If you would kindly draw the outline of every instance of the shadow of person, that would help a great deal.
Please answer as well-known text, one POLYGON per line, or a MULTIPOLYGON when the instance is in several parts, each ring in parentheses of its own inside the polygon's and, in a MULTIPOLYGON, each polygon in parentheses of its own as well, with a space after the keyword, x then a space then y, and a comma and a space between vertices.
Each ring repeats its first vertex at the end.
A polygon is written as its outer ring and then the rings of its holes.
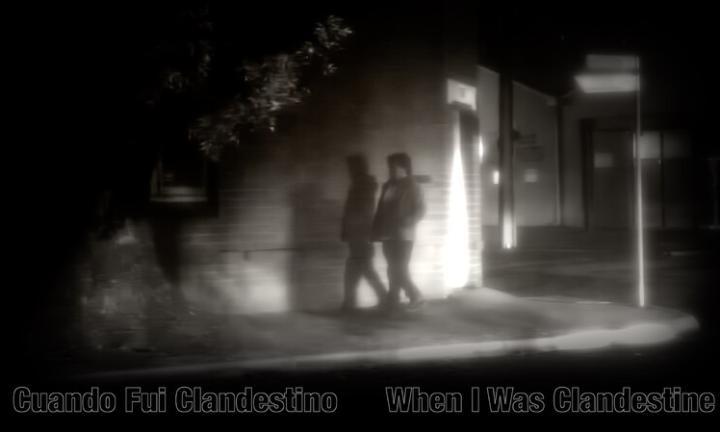
POLYGON ((292 236, 290 254, 290 265, 288 275, 288 300, 291 310, 304 312, 326 308, 337 291, 337 284, 329 279, 327 270, 338 257, 337 248, 330 246, 330 241, 338 231, 329 229, 339 217, 337 202, 324 196, 325 184, 315 176, 309 176, 301 181, 296 182, 290 194, 291 206, 291 214, 290 235, 292 236))
POLYGON ((341 231, 341 239, 348 245, 349 253, 345 266, 343 310, 353 310, 357 305, 357 291, 360 281, 364 278, 373 290, 378 299, 379 303, 383 303, 387 295, 386 289, 373 265, 374 247, 372 240, 372 228, 375 206, 375 196, 378 189, 378 184, 375 178, 369 174, 368 162, 363 154, 353 154, 346 159, 350 178, 350 184, 344 206, 341 231))
POLYGON ((180 279, 181 265, 181 222, 176 218, 170 215, 163 215, 154 217, 150 219, 150 224, 156 259, 159 267, 165 279, 170 284, 172 304, 176 313, 186 311, 186 301, 181 289, 180 279))

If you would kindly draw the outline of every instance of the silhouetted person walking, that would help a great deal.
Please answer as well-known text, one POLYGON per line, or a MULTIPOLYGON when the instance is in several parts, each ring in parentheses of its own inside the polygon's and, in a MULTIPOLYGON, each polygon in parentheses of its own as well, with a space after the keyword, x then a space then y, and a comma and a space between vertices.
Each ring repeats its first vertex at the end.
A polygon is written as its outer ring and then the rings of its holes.
POLYGON ((346 261, 345 276, 345 296, 342 309, 351 310, 356 307, 356 300, 357 288, 361 278, 365 277, 377 296, 380 304, 384 304, 387 294, 385 287, 373 266, 374 249, 372 235, 372 223, 375 204, 375 197, 378 187, 377 181, 368 172, 367 160, 361 155, 351 155, 347 160, 351 183, 348 193, 343 214, 341 239, 348 244, 349 256, 346 261))
POLYGON ((415 238, 415 227, 425 214, 425 207, 422 190, 413 177, 410 157, 404 153, 396 153, 388 156, 389 179, 383 186, 373 225, 373 230, 375 238, 382 241, 384 254, 387 261, 388 269, 389 290, 387 303, 388 309, 396 309, 399 305, 400 288, 404 289, 412 308, 420 306, 423 302, 421 293, 411 279, 409 268, 410 261, 415 238))

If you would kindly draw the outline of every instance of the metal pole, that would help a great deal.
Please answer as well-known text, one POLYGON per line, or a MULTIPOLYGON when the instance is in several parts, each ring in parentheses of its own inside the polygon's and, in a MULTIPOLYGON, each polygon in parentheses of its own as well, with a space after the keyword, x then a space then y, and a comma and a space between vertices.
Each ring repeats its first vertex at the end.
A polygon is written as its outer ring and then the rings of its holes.
POLYGON ((720 207, 718 201, 718 193, 720 190, 720 176, 718 173, 718 166, 720 166, 720 159, 715 158, 708 159, 711 173, 712 181, 711 193, 713 198, 713 219, 712 223, 711 228, 716 229, 720 226, 720 207))
POLYGON ((513 81, 506 68, 500 73, 500 99, 499 103, 500 149, 500 190, 499 213, 499 222, 502 248, 507 249, 516 247, 515 228, 514 200, 513 145, 513 81))
POLYGON ((563 211, 564 189, 564 166, 563 159, 564 155, 563 130, 564 121, 563 116, 563 108, 561 99, 559 97, 556 104, 555 121, 556 142, 555 152, 556 172, 555 221, 555 225, 561 226, 564 224, 563 211))
POLYGON ((644 232, 643 215, 643 197, 641 157, 640 152, 641 148, 640 141, 642 133, 641 90, 641 79, 640 58, 638 54, 637 59, 636 81, 637 86, 636 91, 636 117, 635 162, 636 186, 636 220, 637 242, 638 302, 640 307, 644 307, 646 299, 645 274, 644 232))

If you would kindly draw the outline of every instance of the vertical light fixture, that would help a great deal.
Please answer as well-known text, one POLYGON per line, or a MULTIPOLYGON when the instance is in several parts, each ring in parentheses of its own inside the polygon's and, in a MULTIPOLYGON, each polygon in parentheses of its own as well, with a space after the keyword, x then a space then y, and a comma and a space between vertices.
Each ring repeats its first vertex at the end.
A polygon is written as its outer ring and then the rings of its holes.
POLYGON ((444 272, 444 286, 448 291, 465 287, 468 283, 470 266, 469 231, 467 196, 461 141, 460 118, 460 112, 454 108, 452 124, 452 157, 450 173, 447 225, 445 241, 444 272))
POLYGON ((477 163, 470 165, 476 167, 474 174, 471 178, 476 188, 475 197, 475 201, 470 203, 470 208, 473 208, 475 212, 474 224, 478 227, 475 236, 475 240, 474 247, 476 251, 475 255, 471 254, 470 283, 474 283, 476 287, 484 287, 484 279, 483 256, 484 252, 483 219, 483 184, 483 161, 485 157, 485 147, 480 126, 480 118, 476 117, 477 124, 478 154, 477 163), (477 262, 472 262, 474 258, 477 262))
POLYGON ((502 224, 502 240, 504 249, 513 249, 515 246, 515 230, 513 220, 511 215, 504 214, 502 224))
MULTIPOLYGON (((446 234, 444 241, 444 285, 446 296, 453 290, 466 287, 470 279, 471 262, 470 237, 467 188, 461 126, 461 110, 476 112, 476 88, 452 79, 447 79, 447 102, 451 108, 451 125, 452 131, 450 177, 447 207, 446 234)), ((478 152, 484 152, 481 140, 478 144, 478 152)))
POLYGON ((503 249, 512 249, 517 246, 515 209, 514 200, 514 151, 513 136, 514 132, 513 123, 513 98, 514 83, 510 75, 504 72, 500 74, 499 91, 499 106, 500 148, 499 171, 497 180, 499 184, 499 221, 501 225, 501 242, 503 249))

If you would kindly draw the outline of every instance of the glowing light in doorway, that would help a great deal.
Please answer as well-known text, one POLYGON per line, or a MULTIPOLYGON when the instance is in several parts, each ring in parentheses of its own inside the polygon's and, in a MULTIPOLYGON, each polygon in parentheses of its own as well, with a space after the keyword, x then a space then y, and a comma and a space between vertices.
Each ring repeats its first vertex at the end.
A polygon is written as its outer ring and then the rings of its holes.
POLYGON ((480 161, 483 161, 485 152, 484 143, 481 135, 478 135, 478 156, 480 161))
POLYGON ((503 218, 502 223, 502 243, 504 249, 513 249, 516 245, 516 230, 515 226, 514 221, 511 215, 506 214, 503 218))
POLYGON ((453 153, 451 169, 447 224, 447 232, 445 240, 444 286, 447 294, 454 289, 465 287, 468 283, 470 266, 469 232, 467 202, 467 196, 460 139, 459 118, 456 117, 453 134, 453 153))
POLYGON ((500 174, 499 170, 495 169, 492 173, 492 182, 494 185, 498 185, 500 182, 500 174))

